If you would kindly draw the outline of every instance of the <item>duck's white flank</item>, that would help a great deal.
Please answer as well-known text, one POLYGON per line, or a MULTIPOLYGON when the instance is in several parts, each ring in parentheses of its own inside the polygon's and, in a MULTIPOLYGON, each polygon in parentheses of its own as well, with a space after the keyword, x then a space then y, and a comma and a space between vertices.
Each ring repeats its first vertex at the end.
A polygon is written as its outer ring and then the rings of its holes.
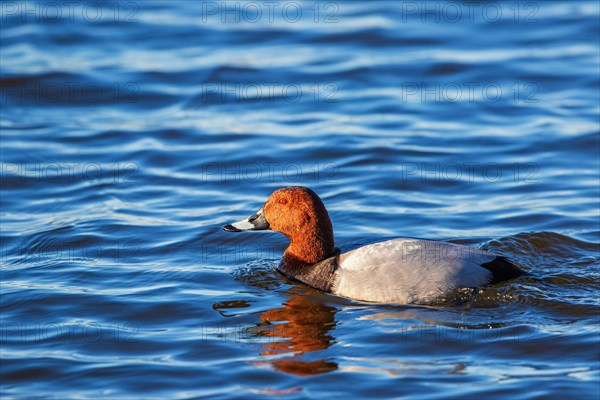
POLYGON ((492 278, 492 273, 480 265, 495 259, 495 255, 480 250, 445 242, 417 239, 399 238, 362 247, 340 255, 336 281, 332 289, 333 294, 358 300, 387 303, 428 303, 457 288, 466 287, 476 287, 486 285, 492 278))

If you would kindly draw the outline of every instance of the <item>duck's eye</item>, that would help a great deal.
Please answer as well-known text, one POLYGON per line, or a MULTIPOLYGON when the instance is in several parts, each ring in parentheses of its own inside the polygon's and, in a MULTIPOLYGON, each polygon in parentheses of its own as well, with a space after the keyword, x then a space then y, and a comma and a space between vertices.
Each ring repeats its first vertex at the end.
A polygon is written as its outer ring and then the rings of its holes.
POLYGON ((283 198, 282 198, 278 200, 278 203, 281 204, 287 204, 287 199, 283 198))

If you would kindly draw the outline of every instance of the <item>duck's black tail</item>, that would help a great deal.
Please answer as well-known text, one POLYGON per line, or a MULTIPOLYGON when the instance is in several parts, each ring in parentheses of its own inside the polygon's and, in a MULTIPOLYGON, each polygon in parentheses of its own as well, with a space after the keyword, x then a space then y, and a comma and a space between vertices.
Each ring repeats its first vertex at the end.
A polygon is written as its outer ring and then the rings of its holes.
POLYGON ((515 265, 510 261, 506 258, 502 256, 498 256, 492 260, 480 265, 489 270, 492 274, 492 279, 490 284, 493 284, 518 277, 518 276, 527 275, 527 273, 515 265))

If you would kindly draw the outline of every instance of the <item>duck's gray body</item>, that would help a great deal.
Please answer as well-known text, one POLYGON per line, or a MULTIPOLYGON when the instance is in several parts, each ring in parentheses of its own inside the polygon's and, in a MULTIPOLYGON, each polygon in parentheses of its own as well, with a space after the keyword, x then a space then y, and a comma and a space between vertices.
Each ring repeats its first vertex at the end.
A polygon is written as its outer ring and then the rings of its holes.
POLYGON ((306 273, 300 273, 296 270, 287 270, 285 265, 280 265, 279 269, 286 275, 319 289, 341 296, 357 300, 382 303, 409 304, 430 304, 459 288, 479 287, 520 275, 522 271, 503 258, 484 251, 446 242, 407 238, 399 238, 365 246, 335 256, 309 267, 306 273))

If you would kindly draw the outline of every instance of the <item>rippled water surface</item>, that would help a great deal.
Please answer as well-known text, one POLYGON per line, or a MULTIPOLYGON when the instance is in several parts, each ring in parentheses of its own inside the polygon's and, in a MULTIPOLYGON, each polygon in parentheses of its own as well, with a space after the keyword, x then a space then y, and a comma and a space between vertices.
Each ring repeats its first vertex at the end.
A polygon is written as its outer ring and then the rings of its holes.
POLYGON ((1 340, 1 398, 260 398, 404 397, 409 398, 598 398, 600 394, 599 243, 599 7, 597 1, 499 2, 231 2, 153 1, 76 3, 1 2, 1 340), (338 245, 404 236, 449 240, 508 256, 529 272, 528 276, 477 291, 467 290, 436 306, 370 305, 324 294, 288 280, 273 270, 287 243, 282 235, 271 232, 229 234, 219 227, 254 213, 274 189, 294 184, 314 188, 330 211, 338 245))

